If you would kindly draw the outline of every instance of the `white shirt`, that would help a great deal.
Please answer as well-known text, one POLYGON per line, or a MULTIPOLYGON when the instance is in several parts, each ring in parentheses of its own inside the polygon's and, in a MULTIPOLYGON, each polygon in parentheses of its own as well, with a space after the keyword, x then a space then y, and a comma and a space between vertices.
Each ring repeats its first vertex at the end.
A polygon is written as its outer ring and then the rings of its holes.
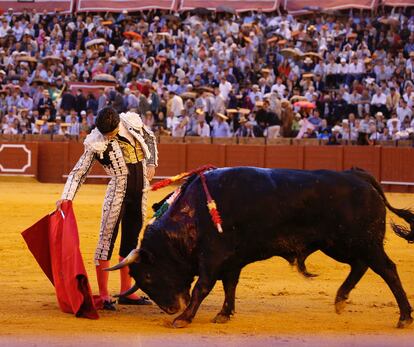
POLYGON ((213 123, 213 136, 216 137, 230 137, 231 135, 230 128, 227 122, 223 121, 224 122, 217 122, 213 123))
POLYGON ((174 117, 173 119, 172 132, 172 136, 175 137, 184 137, 186 132, 186 128, 187 128, 185 123, 186 119, 182 117, 174 117))
POLYGON ((313 73, 314 71, 314 74, 321 74, 319 75, 324 76, 326 71, 327 71, 327 69, 326 65, 322 65, 318 64, 314 67, 313 73))
POLYGON ((382 93, 379 96, 376 92, 372 97, 371 102, 372 105, 379 104, 385 105, 386 103, 386 95, 382 93))
POLYGON ((286 86, 283 84, 274 84, 271 89, 271 93, 272 92, 276 91, 281 99, 282 98, 284 97, 284 91, 286 90, 286 86))
POLYGON ((222 96, 223 96, 224 100, 227 100, 229 94, 232 89, 232 86, 230 82, 226 81, 224 83, 220 83, 219 85, 219 89, 222 96))
POLYGON ((22 26, 17 27, 19 28, 13 27, 12 29, 17 41, 20 41, 23 35, 24 30, 22 26))
POLYGON ((396 124, 395 121, 396 118, 392 118, 387 121, 387 126, 391 135, 394 131, 395 130, 400 131, 401 126, 401 122, 397 119, 397 120, 396 124), (395 126, 394 125, 394 124, 395 122, 395 126))
POLYGON ((330 75, 331 74, 337 74, 338 68, 337 69, 337 64, 328 64, 326 67, 326 74, 330 75))
POLYGON ((18 134, 18 130, 15 128, 11 126, 7 126, 3 128, 3 134, 9 134, 14 135, 18 134))
POLYGON ((349 67, 348 64, 343 64, 345 65, 339 64, 337 64, 337 73, 340 74, 347 74, 348 72, 349 67))
POLYGON ((406 116, 408 116, 411 121, 411 119, 413 115, 413 113, 409 107, 404 107, 406 108, 401 107, 397 107, 396 114, 397 112, 398 120, 399 118, 400 122, 403 122, 406 116))
POLYGON ((253 92, 253 91, 249 93, 249 97, 250 97, 252 103, 255 104, 257 100, 260 101, 264 98, 263 97, 262 93, 258 91, 259 92, 253 92))
POLYGON ((361 96, 360 94, 356 94, 352 93, 353 94, 350 94, 349 98, 349 102, 352 103, 357 103, 361 100, 361 96))
POLYGON ((2 38, 6 36, 7 34, 7 32, 10 28, 11 27, 7 25, 5 28, 2 25, 0 28, 0 38, 2 38))
POLYGON ((70 123, 69 129, 68 130, 68 134, 71 135, 79 135, 80 131, 80 124, 77 122, 73 123, 70 123))
POLYGON ((348 65, 348 73, 351 74, 359 74, 363 73, 363 68, 362 64, 358 63, 356 64, 352 63, 348 65))
POLYGON ((184 108, 182 98, 177 95, 173 95, 175 96, 172 98, 171 106, 171 110, 174 116, 176 117, 180 116, 184 108))
POLYGON ((202 127, 200 124, 202 123, 198 123, 196 127, 196 133, 201 137, 209 137, 210 135, 210 128, 207 123, 203 122, 203 123, 202 127))
POLYGON ((235 23, 237 22, 232 22, 232 24, 228 27, 230 28, 228 28, 230 32, 234 35, 237 35, 239 32, 239 24, 235 23))
POLYGON ((380 140, 381 136, 382 135, 378 132, 375 132, 373 133, 369 136, 370 141, 371 140, 380 140))
POLYGON ((25 99, 24 97, 19 100, 18 105, 21 108, 26 108, 30 110, 32 110, 33 106, 33 100, 30 98, 25 99))

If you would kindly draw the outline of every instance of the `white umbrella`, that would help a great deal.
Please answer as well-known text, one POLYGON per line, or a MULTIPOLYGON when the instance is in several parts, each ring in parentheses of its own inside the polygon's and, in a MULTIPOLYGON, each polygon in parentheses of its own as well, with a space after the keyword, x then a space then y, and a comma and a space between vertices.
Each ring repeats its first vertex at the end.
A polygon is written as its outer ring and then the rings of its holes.
POLYGON ((85 45, 85 47, 88 48, 92 46, 99 45, 103 44, 104 45, 107 43, 105 39, 101 38, 97 38, 99 39, 95 39, 88 41, 85 45))

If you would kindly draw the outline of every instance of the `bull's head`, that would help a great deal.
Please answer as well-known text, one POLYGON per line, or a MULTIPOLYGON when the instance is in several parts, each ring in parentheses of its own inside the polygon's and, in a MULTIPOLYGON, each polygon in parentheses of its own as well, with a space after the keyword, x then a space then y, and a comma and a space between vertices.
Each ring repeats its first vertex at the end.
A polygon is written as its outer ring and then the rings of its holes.
POLYGON ((135 285, 129 290, 118 296, 125 296, 130 295, 140 288, 162 309, 169 314, 175 314, 186 307, 190 298, 190 289, 193 278, 182 274, 179 269, 170 262, 164 262, 157 259, 149 251, 142 249, 139 250, 135 249, 120 263, 111 268, 107 269, 109 271, 119 269, 129 265, 131 277, 136 281, 135 285))

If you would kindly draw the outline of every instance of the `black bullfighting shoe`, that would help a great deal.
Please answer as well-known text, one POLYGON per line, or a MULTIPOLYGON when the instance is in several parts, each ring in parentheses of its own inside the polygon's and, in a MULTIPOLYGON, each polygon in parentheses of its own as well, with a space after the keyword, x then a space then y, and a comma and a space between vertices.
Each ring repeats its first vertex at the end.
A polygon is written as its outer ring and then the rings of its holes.
POLYGON ((143 296, 137 299, 131 299, 127 297, 119 297, 118 302, 119 305, 152 305, 152 302, 146 297, 143 296))
POLYGON ((104 303, 103 304, 102 309, 105 310, 112 311, 116 311, 116 307, 115 305, 116 301, 106 300, 102 302, 104 303))

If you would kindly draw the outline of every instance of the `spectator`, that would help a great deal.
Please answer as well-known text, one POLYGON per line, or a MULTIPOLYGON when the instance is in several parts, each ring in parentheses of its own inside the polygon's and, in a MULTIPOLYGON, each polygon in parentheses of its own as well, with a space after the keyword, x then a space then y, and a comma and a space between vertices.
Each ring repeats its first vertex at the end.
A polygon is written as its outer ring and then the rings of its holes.
POLYGON ((70 120, 70 122, 68 128, 68 135, 75 136, 79 136, 80 134, 81 127, 77 116, 72 114, 70 120))
POLYGON ((85 111, 87 108, 87 101, 81 89, 78 89, 77 92, 75 99, 75 109, 78 114, 78 116, 81 116, 81 111, 85 111))
POLYGON ((172 91, 169 91, 169 99, 167 107, 174 117, 180 117, 184 109, 183 102, 182 98, 180 96, 176 95, 176 93, 172 91))
POLYGON ((231 134, 229 124, 227 123, 228 117, 223 114, 219 113, 217 113, 215 118, 213 119, 212 124, 213 124, 212 135, 214 137, 231 137, 231 134))
POLYGON ((173 118, 172 127, 172 136, 175 137, 184 137, 186 134, 186 128, 189 121, 189 120, 188 116, 183 116, 179 115, 181 116, 175 117, 173 118))
POLYGON ((332 128, 332 132, 328 140, 327 145, 340 145, 340 133, 341 127, 337 125, 332 128))
POLYGON ((388 113, 388 109, 386 108, 386 104, 387 100, 386 96, 379 87, 378 89, 377 87, 376 91, 371 100, 371 115, 375 115, 378 112, 382 112, 382 113, 387 115, 388 113))
MULTIPOLYGON (((177 14, 179 21, 166 20, 160 11, 145 11, 139 14, 98 14, 94 17, 86 13, 74 17, 59 14, 39 15, 34 13, 16 14, 11 11, 1 16, 0 31, 0 91, 4 96, 0 102, 1 125, 11 109, 11 115, 17 115, 17 131, 40 130, 42 126, 34 124, 38 116, 46 115, 50 124, 58 116, 63 120, 74 108, 78 115, 87 110, 86 124, 83 131, 93 126, 93 115, 109 103, 121 111, 136 109, 144 116, 149 110, 154 118, 153 126, 163 133, 173 130, 172 123, 178 117, 188 118, 184 133, 192 135, 197 133, 196 107, 203 109, 206 125, 212 128, 211 136, 220 122, 215 114, 229 115, 225 109, 246 108, 253 112, 244 118, 271 136, 297 136, 300 128, 289 100, 293 97, 305 98, 316 105, 319 115, 314 111, 307 119, 319 134, 328 128, 320 125, 324 120, 332 128, 348 118, 351 132, 357 129, 358 118, 364 118, 365 113, 373 116, 381 113, 386 117, 375 116, 375 131, 381 134, 387 131, 386 119, 396 112, 401 132, 411 127, 414 102, 414 28, 411 7, 399 11, 399 26, 385 24, 374 14, 364 13, 363 17, 349 13, 349 22, 344 18, 322 13, 317 16, 294 17, 288 14, 254 12, 234 17, 229 14, 206 15, 199 21, 185 13, 177 14), (78 90, 74 96, 69 90, 63 91, 72 82, 89 82, 100 72, 116 76, 117 86, 100 89, 96 99, 90 94, 86 97, 78 90), (140 41, 124 40, 124 31, 135 31, 144 38, 140 41), (104 38, 106 43, 86 47, 85 44, 96 38, 104 38), (19 61, 22 54, 37 58, 36 62, 19 61), (62 61, 41 61, 47 55, 57 55, 62 61), (283 48, 289 48, 298 53, 293 59, 284 53, 283 48), (187 92, 196 94, 188 105, 183 100, 187 92), (20 118, 23 108, 37 116, 20 118), (270 37, 274 32, 284 36, 275 43, 270 37), (350 120, 350 113, 357 115, 357 120, 350 120), (109 20, 114 24, 102 25, 103 20, 109 20)), ((228 122, 229 136, 238 131, 238 117, 228 122)), ((301 136, 315 136, 308 126, 301 136)), ((361 121, 364 130, 370 119, 361 121)), ((392 122, 388 123, 396 135, 397 131, 392 122)), ((372 123, 365 135, 374 129, 372 123)))
POLYGON ((400 92, 397 92, 395 87, 392 87, 391 86, 389 95, 387 96, 386 103, 387 108, 389 113, 395 112, 399 106, 401 97, 399 93, 400 92))
POLYGON ((197 121, 196 134, 201 137, 209 137, 210 135, 210 128, 208 124, 207 124, 205 120, 205 115, 204 117, 203 115, 198 117, 197 121))
POLYGON ((397 118, 398 118, 400 122, 402 122, 408 117, 409 120, 411 120, 413 116, 413 113, 412 108, 408 107, 408 106, 407 102, 403 99, 401 99, 399 103, 399 106, 392 112, 397 114, 397 118))
POLYGON ((392 117, 387 121, 387 127, 392 135, 395 134, 401 130, 401 122, 396 113, 394 113, 390 116, 392 117))

